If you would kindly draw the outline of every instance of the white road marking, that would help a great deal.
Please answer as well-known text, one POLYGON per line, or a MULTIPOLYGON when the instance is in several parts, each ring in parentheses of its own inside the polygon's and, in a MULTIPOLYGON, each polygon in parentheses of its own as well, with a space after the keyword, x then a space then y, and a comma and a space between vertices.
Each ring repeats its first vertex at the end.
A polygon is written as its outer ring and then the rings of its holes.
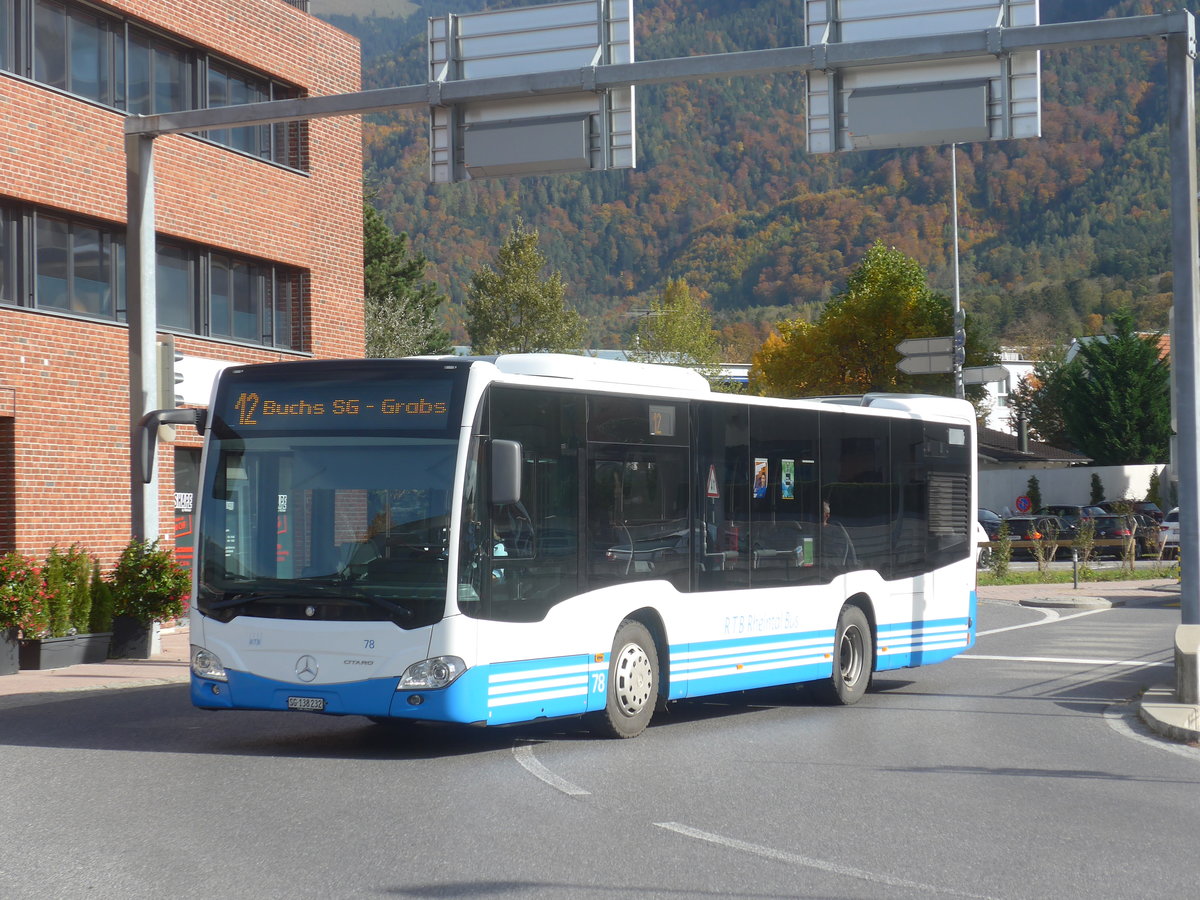
POLYGON ((532 744, 518 744, 513 747, 513 754, 518 763, 531 774, 551 787, 570 796, 589 796, 590 792, 556 775, 539 762, 534 755, 532 744))
POLYGON ((1099 666, 1120 666, 1132 668, 1174 668, 1174 663, 1165 661, 1127 660, 1080 658, 1034 657, 972 654, 961 654, 957 659, 968 659, 998 661, 1033 662, 1063 664, 1099 666))
POLYGON ((1109 606, 1085 610, 1067 615, 1063 615, 1055 608, 1037 609, 1043 616, 1042 620, 977 632, 977 637, 1049 624, 1053 622, 1065 621, 1082 616, 1111 611, 1109 606))
POLYGON ((827 861, 821 860, 717 835, 674 822, 661 822, 654 825, 682 835, 728 848, 785 863, 815 869, 843 877, 847 877, 898 888, 913 889, 928 893, 980 900, 989 900, 985 896, 967 893, 871 872, 827 861))

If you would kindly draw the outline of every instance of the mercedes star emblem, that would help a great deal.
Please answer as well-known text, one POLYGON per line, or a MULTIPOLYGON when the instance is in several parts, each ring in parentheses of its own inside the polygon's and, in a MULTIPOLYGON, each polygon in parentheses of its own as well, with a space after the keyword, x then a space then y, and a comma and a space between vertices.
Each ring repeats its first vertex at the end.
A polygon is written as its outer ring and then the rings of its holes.
POLYGON ((299 680, 305 682, 313 682, 317 676, 319 667, 315 658, 310 655, 304 655, 297 660, 295 668, 296 674, 299 680))

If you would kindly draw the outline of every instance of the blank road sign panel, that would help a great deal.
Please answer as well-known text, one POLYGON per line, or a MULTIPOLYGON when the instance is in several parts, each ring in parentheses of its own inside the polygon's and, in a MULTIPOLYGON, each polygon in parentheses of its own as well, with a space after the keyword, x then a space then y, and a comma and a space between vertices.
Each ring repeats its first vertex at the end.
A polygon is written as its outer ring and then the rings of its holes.
POLYGON ((896 350, 902 354, 909 355, 952 354, 954 349, 954 337, 948 336, 944 337, 912 338, 904 340, 896 345, 896 350))
POLYGON ((907 356, 901 359, 897 365, 898 370, 909 375, 950 373, 954 370, 954 358, 952 354, 929 354, 925 355, 907 356))
POLYGON ((548 122, 481 125, 470 127, 465 134, 465 162, 472 174, 491 177, 528 174, 579 171, 588 168, 589 154, 587 117, 548 122))
POLYGON ((893 148, 967 141, 986 141, 990 135, 987 113, 988 89, 986 81, 900 87, 864 88, 850 92, 848 109, 855 147, 859 149, 893 148))

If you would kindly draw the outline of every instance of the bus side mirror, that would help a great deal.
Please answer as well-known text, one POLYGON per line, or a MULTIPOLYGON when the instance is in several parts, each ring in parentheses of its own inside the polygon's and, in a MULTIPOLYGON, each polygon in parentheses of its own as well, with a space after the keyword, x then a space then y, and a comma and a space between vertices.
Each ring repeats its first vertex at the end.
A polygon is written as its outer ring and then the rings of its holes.
POLYGON ((135 437, 139 451, 140 475, 144 483, 149 483, 153 476, 153 465, 158 436, 159 425, 192 425, 201 435, 205 431, 207 420, 207 410, 190 408, 155 410, 147 413, 139 420, 135 432, 135 437))
POLYGON ((491 483, 490 500, 492 504, 498 506, 516 503, 521 495, 521 470, 522 448, 520 443, 516 441, 495 439, 491 441, 491 483))

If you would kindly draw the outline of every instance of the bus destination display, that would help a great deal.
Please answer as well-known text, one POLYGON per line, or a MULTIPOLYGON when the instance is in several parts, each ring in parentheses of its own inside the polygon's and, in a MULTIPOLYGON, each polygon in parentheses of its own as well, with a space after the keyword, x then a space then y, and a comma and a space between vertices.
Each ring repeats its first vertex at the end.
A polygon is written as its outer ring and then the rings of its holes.
POLYGON ((278 382, 253 385, 231 385, 222 405, 224 424, 240 432, 263 430, 328 430, 374 428, 385 430, 441 430, 450 424, 452 382, 421 379, 387 384, 345 382, 296 385, 278 382))

